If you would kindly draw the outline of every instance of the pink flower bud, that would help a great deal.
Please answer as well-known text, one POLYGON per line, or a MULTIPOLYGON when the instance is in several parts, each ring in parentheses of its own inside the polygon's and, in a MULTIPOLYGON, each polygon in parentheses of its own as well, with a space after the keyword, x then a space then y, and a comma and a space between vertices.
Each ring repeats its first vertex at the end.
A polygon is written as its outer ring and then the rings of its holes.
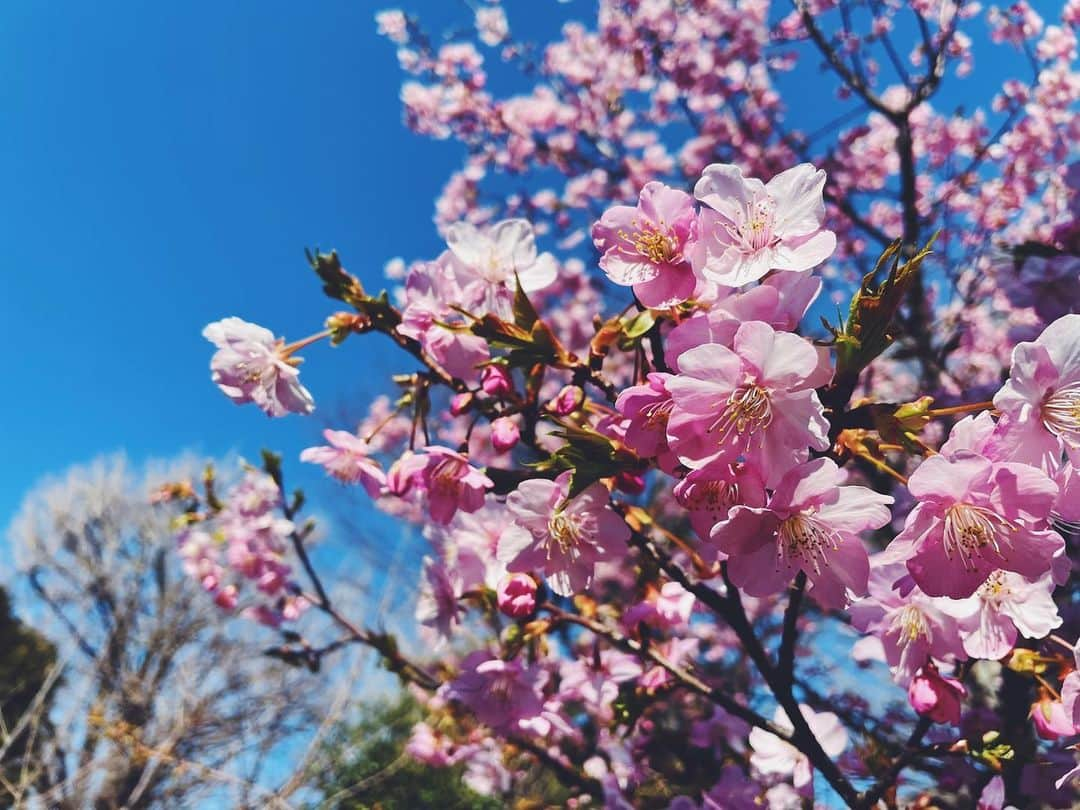
POLYGON ((1040 738, 1048 740, 1056 740, 1063 737, 1072 736, 1075 732, 1075 728, 1062 702, 1058 700, 1054 700, 1044 695, 1040 700, 1031 705, 1031 716, 1036 732, 1040 738))
POLYGON ((512 392, 513 384, 508 370, 504 365, 495 364, 484 366, 481 372, 481 386, 484 392, 493 397, 504 397, 512 392))
POLYGON ((584 400, 584 391, 578 386, 568 385, 563 388, 552 402, 550 406, 556 415, 561 416, 568 416, 580 408, 584 400))
POLYGON ((616 487, 621 491, 631 495, 637 495, 642 493, 645 488, 645 484, 644 477, 639 473, 621 471, 615 477, 614 482, 616 487))
POLYGON ((450 409, 453 416, 460 416, 468 411, 472 406, 474 397, 472 393, 468 392, 464 392, 455 395, 451 400, 450 409))
POLYGON ((501 417, 491 422, 491 443, 496 452, 502 453, 511 449, 519 442, 520 432, 516 422, 512 417, 501 417))
POLYGON ((961 699, 966 693, 966 689, 958 680, 941 676, 933 664, 929 663, 913 677, 908 690, 909 701, 916 712, 931 719, 935 722, 955 725, 959 725, 961 710, 961 699))
POLYGON ((216 593, 214 597, 214 601, 217 606, 225 610, 231 610, 235 609, 238 599, 238 593, 237 588, 233 585, 227 585, 216 593))
POLYGON ((496 590, 498 608, 503 614, 516 619, 525 618, 533 614, 536 608, 537 583, 531 577, 523 573, 512 573, 504 577, 499 583, 496 590))

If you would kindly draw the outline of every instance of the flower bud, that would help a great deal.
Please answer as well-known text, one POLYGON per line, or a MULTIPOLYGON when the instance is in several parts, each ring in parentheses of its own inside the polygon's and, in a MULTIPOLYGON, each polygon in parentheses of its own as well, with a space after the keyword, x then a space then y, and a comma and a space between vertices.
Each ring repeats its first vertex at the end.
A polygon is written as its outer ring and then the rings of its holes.
POLYGON ((584 401, 584 392, 579 386, 569 385, 563 388, 551 403, 550 407, 556 415, 564 417, 569 415, 580 408, 584 401))
POLYGON ((1055 740, 1065 737, 1072 736, 1075 732, 1075 728, 1061 700, 1055 700, 1045 695, 1031 706, 1031 716, 1036 732, 1040 738, 1048 740, 1055 740))
POLYGON ((505 366, 498 364, 491 364, 483 367, 481 371, 481 386, 484 392, 490 396, 499 398, 504 397, 511 393, 513 389, 513 384, 508 370, 505 366))
POLYGON ((502 453, 511 449, 519 442, 520 432, 516 422, 512 417, 501 417, 491 422, 491 432, 490 437, 491 443, 496 452, 502 453))
POLYGON ((473 403, 474 398, 472 392, 462 392, 452 397, 450 404, 450 410, 452 415, 456 416, 460 416, 469 411, 473 403))
POLYGON ((503 614, 516 619, 526 618, 536 610, 536 603, 537 583, 529 576, 522 573, 512 573, 504 577, 499 583, 496 590, 498 608, 503 614))
POLYGON ((911 680, 908 691, 909 702, 916 712, 931 719, 935 722, 955 725, 959 725, 961 710, 961 699, 966 693, 966 689, 958 680, 941 676, 933 664, 929 663, 923 668, 911 680))

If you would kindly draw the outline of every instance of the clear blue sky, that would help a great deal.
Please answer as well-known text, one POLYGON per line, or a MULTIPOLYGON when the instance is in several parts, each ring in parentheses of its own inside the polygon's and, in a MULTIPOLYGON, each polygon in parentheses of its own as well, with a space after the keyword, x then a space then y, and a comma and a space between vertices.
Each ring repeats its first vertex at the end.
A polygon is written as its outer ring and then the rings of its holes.
MULTIPOLYGON (((5 201, 0 219, 0 320, 8 395, 0 399, 0 525, 6 525, 23 492, 42 475, 123 447, 135 458, 172 455, 187 447, 213 457, 234 450, 253 458, 265 444, 292 456, 318 436, 323 419, 267 419, 251 407, 233 407, 208 381, 210 346, 199 334, 205 323, 234 313, 295 339, 318 329, 332 307, 304 262, 304 246, 337 247, 351 270, 376 286, 386 259, 434 255, 441 247, 431 222, 434 197, 460 159, 460 146, 413 137, 401 123, 400 76, 392 45, 376 35, 373 13, 389 4, 351 0, 163 3, 42 3, 26 0, 4 4, 0 14, 0 181, 5 201)), ((304 378, 327 417, 347 398, 369 398, 373 381, 385 377, 388 344, 375 338, 336 350, 320 346, 307 350, 304 378)), ((471 13, 463 1, 409 3, 437 28, 471 24, 471 13)), ((528 14, 530 26, 547 36, 578 5, 552 3, 528 14)))
MULTIPOLYGON (((414 137, 402 125, 398 94, 401 77, 391 45, 375 34, 374 12, 388 3, 352 0, 162 3, 120 0, 104 4, 12 1, 0 8, 0 185, 4 190, 0 230, 0 329, 8 394, 0 399, 0 525, 5 525, 24 491, 42 475, 103 453, 124 448, 136 459, 192 449, 211 457, 235 451, 253 458, 262 445, 278 448, 293 460, 344 401, 367 400, 388 369, 389 345, 376 339, 307 350, 304 378, 320 405, 323 418, 268 420, 252 407, 233 407, 208 381, 210 346, 199 335, 205 323, 234 313, 295 339, 317 329, 332 308, 304 263, 304 246, 337 247, 351 270, 375 286, 387 258, 434 255, 441 247, 431 222, 434 197, 461 157, 459 145, 414 137)), ((552 37, 565 17, 596 18, 592 2, 508 2, 512 28, 539 42, 552 37)), ((451 0, 410 0, 400 5, 420 13, 431 31, 472 25, 468 4, 451 0)), ((959 104, 988 98, 985 78, 950 83, 959 104)), ((794 104, 831 116, 800 87, 794 104)), ((1000 74, 1001 64, 982 61, 975 74, 1000 74)), ((801 71, 795 83, 821 81, 801 71)))

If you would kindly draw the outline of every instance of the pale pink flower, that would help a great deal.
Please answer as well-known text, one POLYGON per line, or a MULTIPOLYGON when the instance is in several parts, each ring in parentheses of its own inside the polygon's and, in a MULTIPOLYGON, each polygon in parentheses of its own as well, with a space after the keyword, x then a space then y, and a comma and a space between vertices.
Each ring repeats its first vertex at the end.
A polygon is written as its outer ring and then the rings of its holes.
MULTIPOLYGON (((668 662, 676 666, 685 666, 687 661, 697 654, 700 640, 694 637, 684 638, 675 637, 658 646, 658 650, 668 662)), ((651 694, 663 689, 674 683, 674 677, 668 669, 658 664, 654 664, 643 672, 638 681, 639 686, 651 694)))
POLYGON ((442 639, 450 638, 453 628, 461 623, 462 610, 459 601, 465 589, 463 580, 459 572, 449 568, 440 560, 425 555, 422 563, 424 579, 422 583, 415 611, 415 618, 422 624, 435 630, 442 639))
POLYGON ((505 661, 494 657, 489 653, 481 650, 472 653, 463 661, 461 674, 441 690, 446 699, 460 702, 472 711, 478 721, 496 730, 509 731, 515 730, 521 721, 540 715, 543 709, 543 699, 540 691, 547 680, 547 673, 536 667, 526 667, 516 660, 505 661))
POLYGON ((566 702, 580 701, 593 713, 610 719, 612 715, 612 705, 618 697, 621 685, 642 675, 642 665, 636 657, 613 649, 604 649, 595 656, 590 656, 564 661, 560 668, 559 697, 566 702))
POLYGON ((779 591, 801 570, 809 577, 815 599, 825 607, 841 608, 853 597, 867 594, 869 559, 858 533, 886 525, 892 517, 888 506, 894 499, 861 486, 838 486, 843 474, 830 459, 817 459, 793 468, 784 475, 764 507, 734 506, 727 519, 713 527, 711 539, 728 557, 728 571, 733 583, 752 596, 767 596, 779 591))
POLYGON ((994 398, 994 405, 1002 414, 1001 429, 1016 460, 1037 464, 1047 459, 1056 463, 1063 449, 1068 452, 1074 464, 1080 465, 1080 314, 1069 314, 1051 323, 1035 341, 1017 344, 1013 352, 1010 378, 994 398))
MULTIPOLYGON (((755 770, 766 776, 793 776, 793 785, 801 791, 812 793, 813 770, 807 757, 794 746, 765 730, 755 727, 749 733, 749 743, 753 751, 750 761, 755 770)), ((823 750, 831 757, 837 758, 847 746, 848 738, 846 731, 836 715, 830 712, 815 713, 808 705, 800 704, 800 711, 823 750)), ((790 731, 793 727, 785 711, 778 707, 774 715, 774 722, 778 727, 790 731)))
POLYGON ((693 295, 697 280, 690 265, 689 256, 696 238, 697 224, 693 198, 688 194, 655 181, 646 184, 641 190, 637 207, 613 206, 593 225, 592 236, 597 248, 602 254, 599 264, 611 281, 624 286, 632 286, 635 294, 642 304, 649 307, 666 307, 685 301, 693 295))
POLYGON ((970 598, 962 600, 940 600, 941 609, 957 618, 965 652, 971 657, 994 660, 1002 658, 1012 650, 1019 634, 1031 639, 1042 639, 1063 623, 1051 594, 1054 586, 1049 574, 1032 583, 1016 573, 995 570, 970 598))
POLYGON ((529 293, 545 288, 557 279, 558 267, 552 254, 537 252, 533 227, 528 221, 520 219, 503 220, 483 230, 467 222, 459 222, 446 228, 446 239, 450 250, 459 263, 455 268, 455 275, 463 294, 463 299, 457 303, 477 315, 487 313, 508 317, 517 282, 525 292, 529 293))
POLYGON ((480 41, 486 45, 494 47, 504 41, 509 35, 509 27, 504 10, 499 6, 479 6, 475 12, 475 23, 480 41))
POLYGON ((541 571, 553 591, 562 596, 569 596, 587 589, 591 584, 596 563, 621 558, 626 553, 630 530, 621 517, 610 508, 608 490, 600 483, 594 483, 572 499, 566 500, 571 473, 564 473, 554 480, 532 479, 523 482, 507 499, 507 506, 516 522, 499 537, 498 558, 506 562, 509 570, 521 572, 541 571))
POLYGON ((925 460, 910 477, 908 489, 919 502, 907 518, 903 531, 895 538, 888 551, 894 559, 904 559, 914 581, 928 595, 961 599, 972 595, 996 569, 1015 572, 1035 581, 1051 570, 1053 558, 1062 550, 1065 541, 1045 524, 1059 491, 1056 484, 1041 471, 1023 464, 993 461, 966 450, 951 456, 937 455, 925 460))
POLYGON ((635 632, 642 623, 661 630, 685 626, 689 620, 695 601, 695 596, 677 582, 667 582, 657 591, 651 591, 644 600, 633 605, 624 612, 622 619, 623 625, 631 632, 635 632))
POLYGON ((387 479, 389 490, 396 495, 403 496, 415 488, 426 493, 431 518, 436 524, 447 525, 458 510, 465 512, 475 512, 483 506, 485 491, 493 487, 493 482, 479 470, 471 465, 465 456, 447 448, 435 445, 424 447, 420 453, 407 452, 391 468, 387 479))
POLYGON ((329 475, 345 483, 360 483, 371 497, 379 496, 386 483, 386 476, 376 461, 369 457, 369 445, 361 438, 346 431, 326 429, 323 434, 329 445, 306 448, 300 455, 300 461, 321 464, 329 475))
POLYGON ((729 164, 712 164, 706 168, 694 191, 695 197, 706 205, 700 212, 699 239, 693 258, 696 270, 715 283, 737 288, 763 277, 771 270, 805 271, 821 263, 831 255, 837 243, 833 232, 822 228, 825 212, 823 197, 825 172, 803 163, 776 175, 766 184, 755 178, 744 178, 739 168, 729 164))
POLYGON ((908 688, 908 699, 912 707, 918 714, 928 717, 937 723, 959 725, 961 714, 961 702, 966 693, 966 689, 960 681, 940 675, 935 665, 931 661, 914 676, 908 688))
POLYGON ((716 344, 699 345, 679 357, 679 373, 665 383, 675 402, 668 423, 668 442, 681 461, 691 468, 700 467, 712 459, 734 462, 742 458, 763 472, 767 484, 774 483, 790 467, 808 457, 808 449, 825 450, 828 446, 828 423, 814 388, 822 382, 818 366, 818 353, 808 341, 791 333, 778 332, 763 322, 750 321, 741 325, 734 336, 732 350, 716 344))
POLYGON ((894 679, 901 684, 907 683, 929 659, 943 661, 962 656, 962 647, 957 620, 940 609, 945 600, 931 599, 914 585, 902 596, 894 586, 898 581, 910 579, 903 561, 890 561, 887 554, 877 554, 871 561, 871 573, 868 585, 869 597, 857 601, 848 607, 853 626, 862 632, 874 633, 880 639, 887 663, 892 668, 894 679))
POLYGON ((298 366, 301 361, 285 352, 284 340, 275 338, 269 330, 236 317, 230 317, 206 326, 201 334, 218 348, 211 361, 212 379, 226 396, 239 404, 252 402, 271 417, 279 417, 291 412, 307 414, 314 410, 314 401, 309 391, 300 384, 298 366))

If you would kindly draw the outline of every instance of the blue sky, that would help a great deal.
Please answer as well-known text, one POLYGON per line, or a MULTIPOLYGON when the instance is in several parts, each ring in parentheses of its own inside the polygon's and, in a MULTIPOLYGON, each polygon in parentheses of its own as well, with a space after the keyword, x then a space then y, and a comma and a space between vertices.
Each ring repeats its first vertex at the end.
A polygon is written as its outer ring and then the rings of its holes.
MULTIPOLYGON (((133 457, 168 456, 188 447, 212 457, 233 450, 252 457, 265 444, 294 455, 316 437, 323 421, 294 418, 270 421, 253 409, 233 407, 208 381, 209 346, 199 335, 205 323, 233 313, 296 339, 317 329, 332 309, 303 260, 304 246, 337 247, 353 271, 376 286, 386 259, 436 253, 440 246, 431 221, 434 198, 461 154, 457 145, 412 137, 400 122, 399 73, 392 45, 376 35, 373 15, 382 2, 270 2, 171 4, 136 2, 81 4, 6 3, 0 13, 0 183, 7 191, 0 227, 3 261, 0 313, 9 393, 1 402, 0 524, 6 524, 23 493, 40 476, 102 453, 125 448, 133 457)), ((321 345, 308 350, 304 376, 326 414, 344 401, 367 400, 389 353, 376 339, 333 351, 321 345)), ((425 16, 441 24, 472 19, 465 3, 423 3, 425 16)))
MULTIPOLYGON (((0 224, 0 319, 8 393, 1 401, 0 525, 5 525, 26 489, 42 475, 122 448, 135 458, 169 456, 187 448, 212 457, 235 451, 253 458, 262 446, 276 447, 293 460, 342 404, 367 401, 390 370, 388 344, 375 339, 307 349, 304 376, 325 418, 268 420, 252 408, 235 408, 208 382, 210 347, 199 335, 205 323, 234 313, 294 339, 316 330, 333 306, 323 297, 301 254, 304 246, 337 247, 350 270, 375 287, 387 258, 435 255, 441 247, 431 222, 434 197, 460 159, 460 146, 412 136, 401 123, 398 69, 392 45, 376 35, 372 15, 385 3, 342 0, 167 4, 117 0, 107 5, 22 2, 5 3, 0 13, 0 181, 6 192, 0 224)), ((590 1, 509 3, 511 26, 540 41, 553 36, 564 18, 594 15, 590 1)), ((402 5, 419 13, 430 30, 472 25, 469 5, 449 0, 413 0, 402 5)), ((793 112, 831 117, 834 111, 798 91, 793 112)), ((990 94, 967 79, 953 103, 969 104, 990 94)), ((976 66, 998 76, 1007 59, 976 66)), ((319 478, 293 463, 293 477, 319 478)), ((802 71, 792 82, 820 81, 802 71)))

